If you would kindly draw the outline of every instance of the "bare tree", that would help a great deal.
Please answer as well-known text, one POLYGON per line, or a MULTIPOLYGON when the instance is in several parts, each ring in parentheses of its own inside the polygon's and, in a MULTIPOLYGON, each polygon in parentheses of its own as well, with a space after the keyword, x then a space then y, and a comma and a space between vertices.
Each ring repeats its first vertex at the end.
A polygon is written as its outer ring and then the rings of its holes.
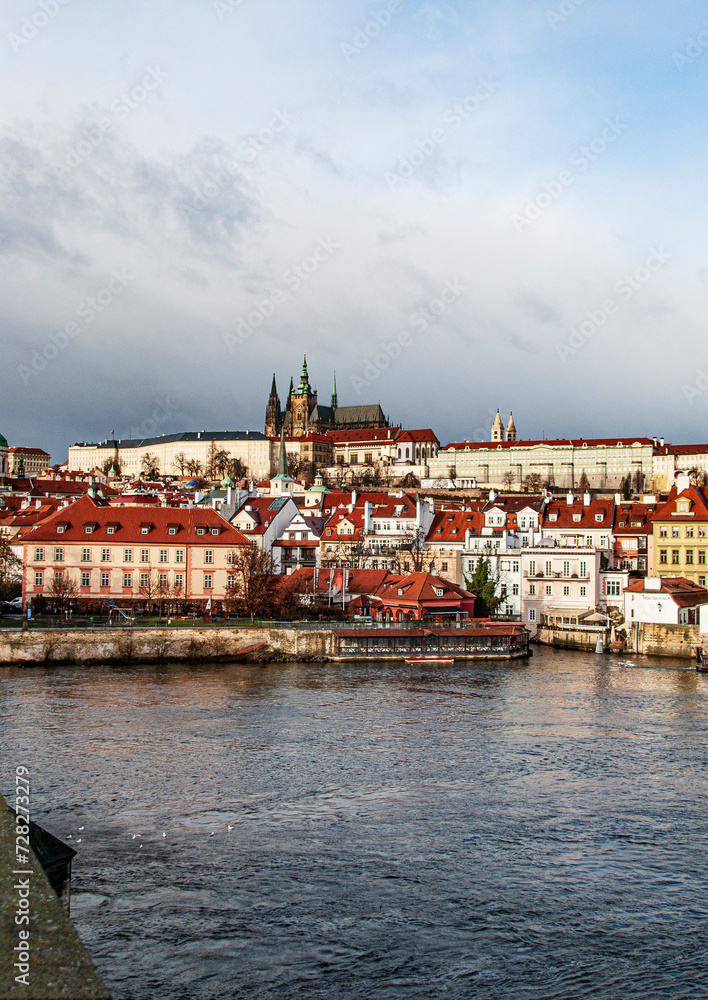
POLYGON ((583 468, 580 479, 578 483, 578 490, 582 492, 586 492, 590 490, 590 483, 588 478, 584 469, 583 468))
POLYGON ((158 601, 165 596, 165 592, 168 588, 165 584, 160 582, 160 573, 156 568, 152 567, 139 573, 139 585, 137 589, 138 594, 142 597, 145 603, 147 613, 150 614, 158 601))
POLYGON ((231 478, 237 481, 247 478, 249 471, 248 467, 238 458, 230 458, 226 471, 231 478))
POLYGON ((236 552, 230 567, 235 583, 226 589, 226 603, 230 611, 249 616, 252 623, 255 617, 270 617, 280 611, 278 591, 279 577, 275 572, 272 559, 269 553, 252 544, 236 552))
POLYGON ((52 579, 48 592, 48 595, 58 606, 61 612, 64 613, 70 600, 76 597, 79 593, 79 588, 76 581, 68 570, 60 570, 54 569, 52 579))
POLYGON ((203 470, 203 467, 201 461, 194 459, 190 459, 185 463, 185 467, 188 474, 194 477, 200 476, 203 470))
POLYGON ((516 477, 515 473, 511 470, 507 470, 502 477, 502 483, 506 488, 510 488, 514 484, 516 477))
POLYGON ((188 463, 188 461, 184 452, 179 452, 175 457, 173 461, 173 466, 180 475, 183 476, 188 463))
POLYGON ((542 486, 542 478, 540 474, 536 473, 529 473, 523 481, 527 491, 532 493, 539 492, 542 486))
POLYGON ((19 586, 21 589, 21 579, 22 563, 12 550, 9 540, 4 536, 0 535, 0 599, 7 600, 15 596, 15 590, 19 594, 19 586))
POLYGON ((451 464, 448 468, 448 477, 451 484, 452 488, 455 488, 457 475, 456 472, 456 466, 451 464))
POLYGON ((141 472, 144 477, 148 479, 154 479, 160 477, 160 472, 159 461, 156 455, 149 452, 145 452, 142 457, 141 464, 141 472))

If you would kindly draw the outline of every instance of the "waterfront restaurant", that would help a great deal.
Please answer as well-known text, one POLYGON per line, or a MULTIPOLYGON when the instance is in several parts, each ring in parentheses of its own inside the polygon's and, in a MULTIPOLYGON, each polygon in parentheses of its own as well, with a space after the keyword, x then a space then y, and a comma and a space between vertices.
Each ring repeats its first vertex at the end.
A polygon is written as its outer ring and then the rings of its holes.
POLYGON ((458 621, 473 618, 475 598, 473 594, 443 578, 424 572, 416 572, 401 578, 392 578, 379 588, 375 595, 370 598, 370 614, 374 620, 395 622, 404 621, 458 621))
POLYGON ((338 651, 340 656, 350 658, 402 659, 418 657, 452 657, 456 659, 515 658, 529 656, 529 633, 523 624, 499 624, 486 622, 457 628, 421 628, 411 627, 363 628, 334 630, 338 640, 338 651))

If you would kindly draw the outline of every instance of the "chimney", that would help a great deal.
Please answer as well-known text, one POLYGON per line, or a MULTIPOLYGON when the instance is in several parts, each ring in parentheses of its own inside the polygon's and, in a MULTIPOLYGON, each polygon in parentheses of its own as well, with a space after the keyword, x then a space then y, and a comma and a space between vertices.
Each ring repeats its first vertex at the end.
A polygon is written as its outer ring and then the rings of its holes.
POLYGON ((591 495, 587 492, 585 492, 583 496, 583 503, 585 507, 586 507, 590 506, 591 500, 591 495))
POLYGON ((226 502, 229 507, 232 503, 232 495, 233 491, 231 486, 230 484, 227 488, 227 491, 226 502))
POLYGON ((621 504, 622 500, 620 493, 616 493, 614 497, 614 502, 615 506, 619 506, 621 504))
POLYGON ((663 447, 664 447, 664 439, 662 436, 659 440, 660 446, 663 447))
POLYGON ((657 447, 658 443, 658 440, 656 436, 653 436, 653 443, 654 447, 657 447))
POLYGON ((354 490, 352 490, 351 496, 351 500, 352 510, 355 505, 356 505, 357 499, 357 492, 354 490))
POLYGON ((568 492, 566 499, 567 505, 572 505, 574 502, 574 496, 572 492, 568 492))

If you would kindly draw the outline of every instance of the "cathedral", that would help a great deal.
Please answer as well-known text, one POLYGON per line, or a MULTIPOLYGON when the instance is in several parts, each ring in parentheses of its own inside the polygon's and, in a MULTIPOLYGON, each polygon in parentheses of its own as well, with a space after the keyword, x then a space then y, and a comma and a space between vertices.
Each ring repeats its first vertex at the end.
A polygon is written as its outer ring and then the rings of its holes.
POLYGON ((276 386, 276 379, 274 374, 265 417, 265 434, 270 437, 277 437, 284 428, 287 436, 296 437, 312 432, 324 433, 328 431, 386 427, 390 425, 379 404, 339 407, 337 399, 336 375, 334 379, 330 406, 318 404, 317 388, 310 385, 305 355, 299 384, 296 388, 291 377, 286 406, 282 409, 276 386))

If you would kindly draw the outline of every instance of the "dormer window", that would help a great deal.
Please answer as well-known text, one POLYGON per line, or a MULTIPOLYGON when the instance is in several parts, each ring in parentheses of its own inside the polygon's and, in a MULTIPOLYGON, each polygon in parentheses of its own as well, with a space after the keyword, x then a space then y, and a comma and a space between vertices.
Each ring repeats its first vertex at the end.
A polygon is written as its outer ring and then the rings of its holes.
POLYGON ((106 533, 109 534, 115 534, 116 530, 116 525, 107 525, 106 528, 106 533))
POLYGON ((212 527, 211 530, 211 534, 214 536, 218 536, 220 533, 221 529, 218 527, 212 527))
POLYGON ((144 535, 145 535, 149 534, 150 528, 148 525, 142 525, 140 529, 140 533, 144 535))
POLYGON ((85 530, 85 534, 89 534, 93 533, 94 529, 94 525, 85 525, 84 532, 85 530))
POLYGON ((444 593, 444 589, 442 588, 436 588, 436 596, 438 597, 442 597, 444 593))
POLYGON ((549 514, 549 518, 548 519, 549 521, 554 522, 558 520, 558 516, 557 512, 553 512, 549 514))
POLYGON ((581 520, 581 514, 579 513, 574 513, 573 516, 573 521, 576 522, 580 522, 581 520))
POLYGON ((689 512, 690 505, 688 501, 680 501, 677 505, 678 512, 684 514, 689 512))
POLYGON ((602 522, 604 518, 604 514, 602 513, 596 513, 595 516, 595 522, 600 523, 602 522))
POLYGON ((168 534, 173 535, 175 535, 177 530, 176 527, 173 526, 168 528, 168 534))
POLYGON ((197 527, 196 532, 197 535, 204 535, 206 530, 202 527, 197 527))
POLYGON ((56 529, 57 533, 64 533, 66 529, 67 525, 65 524, 57 524, 56 529))

